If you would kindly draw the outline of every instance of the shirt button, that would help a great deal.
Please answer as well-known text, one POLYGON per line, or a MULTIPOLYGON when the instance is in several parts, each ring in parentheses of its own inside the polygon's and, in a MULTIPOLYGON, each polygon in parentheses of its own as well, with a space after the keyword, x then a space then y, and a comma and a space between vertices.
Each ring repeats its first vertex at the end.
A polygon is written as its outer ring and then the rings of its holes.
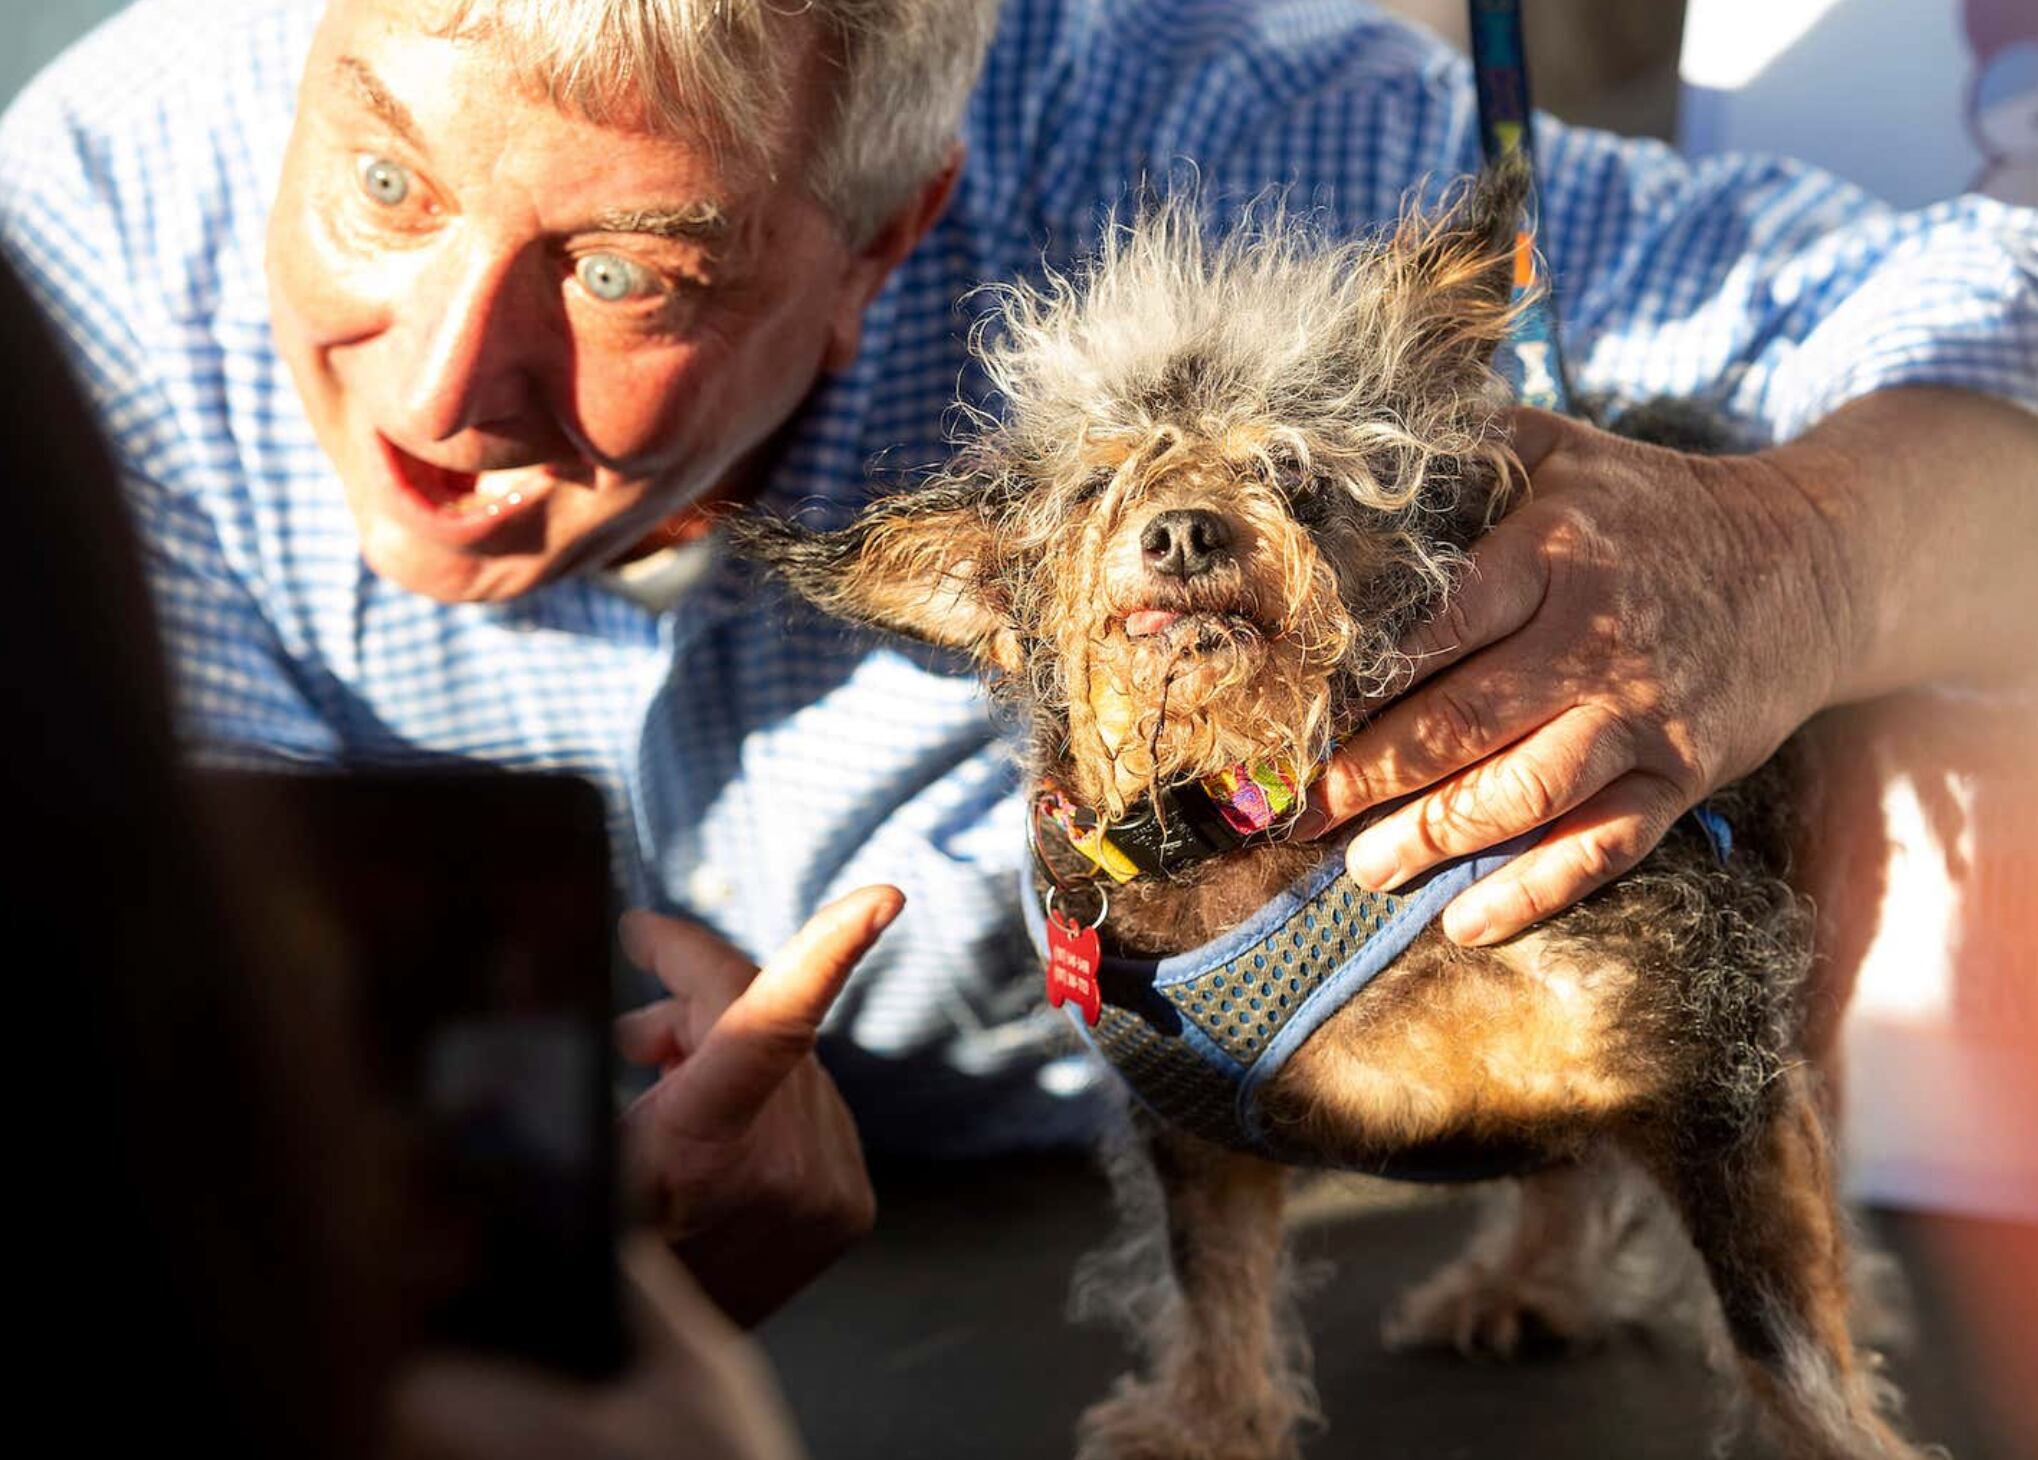
POLYGON ((688 878, 687 889, 690 902, 696 907, 704 910, 720 908, 728 903, 734 892, 734 886, 728 877, 716 866, 704 862, 696 867, 688 878))

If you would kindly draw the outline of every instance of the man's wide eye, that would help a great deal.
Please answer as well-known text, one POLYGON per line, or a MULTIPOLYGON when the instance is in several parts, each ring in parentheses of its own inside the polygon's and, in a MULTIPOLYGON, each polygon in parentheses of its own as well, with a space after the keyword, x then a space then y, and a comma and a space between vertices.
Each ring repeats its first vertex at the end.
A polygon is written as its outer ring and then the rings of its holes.
POLYGON ((645 269, 617 255, 606 253, 594 253, 583 257, 575 264, 575 274, 582 287, 595 298, 608 302, 618 302, 655 292, 656 282, 645 269))
POLYGON ((411 180, 409 171, 401 165, 386 158, 364 157, 359 164, 359 181, 363 192, 374 201, 386 207, 395 207, 402 204, 410 194, 411 180))

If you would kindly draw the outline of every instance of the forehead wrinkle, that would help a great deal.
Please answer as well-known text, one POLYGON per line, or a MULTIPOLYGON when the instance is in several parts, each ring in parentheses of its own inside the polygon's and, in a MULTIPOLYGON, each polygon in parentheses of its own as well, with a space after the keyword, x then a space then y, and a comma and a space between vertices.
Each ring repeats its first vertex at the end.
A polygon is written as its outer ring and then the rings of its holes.
POLYGON ((354 56, 340 56, 333 65, 335 74, 363 105, 412 146, 426 150, 421 133, 410 110, 390 92, 379 76, 368 63, 354 56))

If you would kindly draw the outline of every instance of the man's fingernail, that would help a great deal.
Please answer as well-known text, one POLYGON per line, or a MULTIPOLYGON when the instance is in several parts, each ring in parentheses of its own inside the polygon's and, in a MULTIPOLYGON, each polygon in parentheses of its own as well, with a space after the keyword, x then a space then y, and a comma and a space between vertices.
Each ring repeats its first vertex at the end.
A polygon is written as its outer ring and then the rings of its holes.
POLYGON ((868 927, 868 936, 875 938, 894 922, 905 906, 905 899, 902 893, 895 893, 894 897, 877 899, 872 911, 868 927))
POLYGON ((1362 835, 1350 848, 1347 859, 1347 870, 1352 880, 1367 891, 1387 892, 1401 881, 1399 859, 1391 847, 1362 835))
POLYGON ((1321 835, 1330 825, 1330 814, 1319 806, 1312 805, 1305 808, 1296 818, 1293 824, 1292 834, 1296 839, 1311 840, 1321 835))
POLYGON ((1484 908, 1453 906, 1446 910, 1443 921, 1446 936, 1462 946, 1474 946, 1486 940, 1490 929, 1490 921, 1484 908))

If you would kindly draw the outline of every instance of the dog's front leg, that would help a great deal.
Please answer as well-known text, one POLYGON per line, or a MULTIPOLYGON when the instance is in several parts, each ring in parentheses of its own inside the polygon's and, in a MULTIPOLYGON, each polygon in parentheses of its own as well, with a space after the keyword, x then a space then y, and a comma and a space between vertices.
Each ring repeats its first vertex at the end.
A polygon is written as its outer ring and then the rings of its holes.
POLYGON ((1079 1425, 1081 1460, 1279 1460, 1296 1455, 1295 1428, 1314 1408, 1306 1372, 1306 1347, 1296 1326, 1283 1318, 1285 1265, 1281 1222, 1286 1172, 1276 1164, 1222 1149, 1176 1131, 1150 1127, 1142 1141, 1165 1210, 1167 1273, 1159 1300, 1137 1305, 1147 1373, 1122 1379, 1112 1396, 1087 1410, 1079 1425))

